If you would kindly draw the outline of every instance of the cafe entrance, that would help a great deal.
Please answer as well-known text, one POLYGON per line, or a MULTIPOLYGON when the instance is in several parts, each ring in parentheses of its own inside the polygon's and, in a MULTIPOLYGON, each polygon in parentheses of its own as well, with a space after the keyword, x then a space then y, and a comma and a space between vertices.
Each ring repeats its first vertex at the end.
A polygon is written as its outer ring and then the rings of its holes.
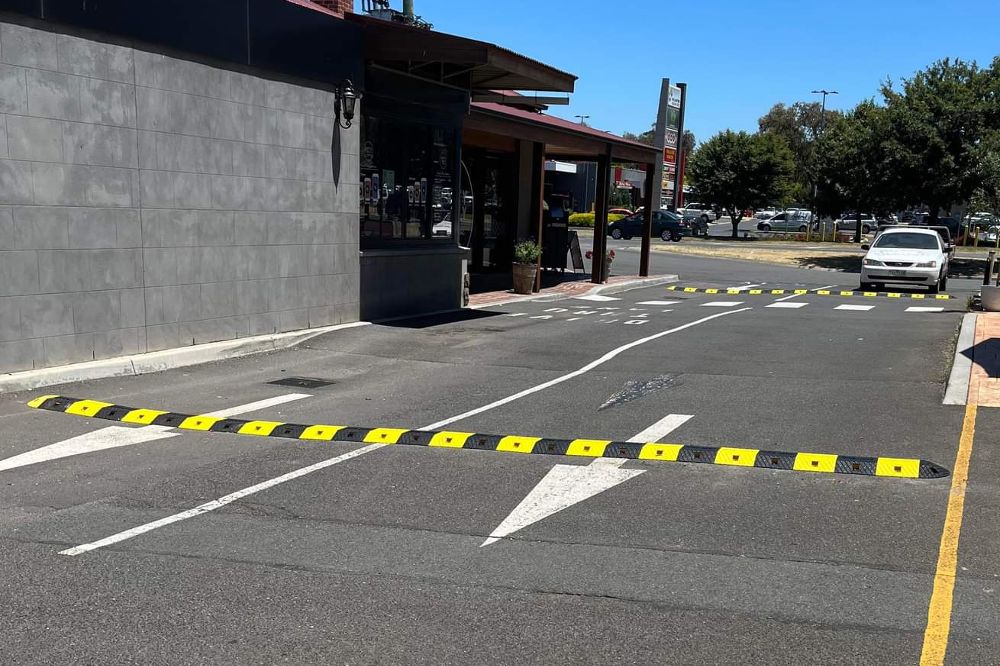
POLYGON ((484 149, 466 148, 463 152, 462 197, 461 222, 459 233, 460 245, 470 248, 469 273, 486 273, 509 272, 513 257, 513 246, 516 235, 516 187, 513 155, 484 149))

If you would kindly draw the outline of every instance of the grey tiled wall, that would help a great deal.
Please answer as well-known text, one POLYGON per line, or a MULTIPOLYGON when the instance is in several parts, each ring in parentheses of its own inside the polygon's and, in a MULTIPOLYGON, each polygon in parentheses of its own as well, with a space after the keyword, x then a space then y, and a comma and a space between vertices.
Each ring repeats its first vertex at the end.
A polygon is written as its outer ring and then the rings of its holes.
POLYGON ((358 125, 335 139, 332 92, 237 72, 127 47, 0 22, 0 372, 9 372, 247 336, 354 321, 359 317, 358 197, 358 125), (332 151, 336 144, 342 182, 333 183, 332 151))

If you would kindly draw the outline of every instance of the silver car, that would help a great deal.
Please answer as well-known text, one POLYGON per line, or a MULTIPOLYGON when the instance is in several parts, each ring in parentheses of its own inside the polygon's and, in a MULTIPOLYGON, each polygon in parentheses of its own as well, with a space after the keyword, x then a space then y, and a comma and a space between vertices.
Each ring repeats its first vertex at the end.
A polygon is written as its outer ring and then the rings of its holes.
POLYGON ((783 231, 806 232, 812 216, 810 212, 806 211, 786 211, 773 216, 757 224, 757 229, 764 232, 777 231, 783 231))

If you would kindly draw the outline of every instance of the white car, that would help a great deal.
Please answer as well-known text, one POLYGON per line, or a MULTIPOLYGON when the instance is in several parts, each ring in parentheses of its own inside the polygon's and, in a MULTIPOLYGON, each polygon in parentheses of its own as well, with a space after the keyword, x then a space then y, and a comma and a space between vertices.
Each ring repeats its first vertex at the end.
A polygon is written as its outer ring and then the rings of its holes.
POLYGON ((862 261, 860 284, 862 290, 871 290, 887 283, 909 285, 926 285, 932 294, 946 289, 951 246, 943 240, 937 231, 915 227, 895 227, 887 229, 878 235, 870 247, 866 246, 867 252, 862 261))
POLYGON ((686 213, 700 213, 702 220, 706 223, 718 220, 718 216, 712 206, 700 203, 691 203, 682 208, 678 208, 677 212, 683 216, 686 213))

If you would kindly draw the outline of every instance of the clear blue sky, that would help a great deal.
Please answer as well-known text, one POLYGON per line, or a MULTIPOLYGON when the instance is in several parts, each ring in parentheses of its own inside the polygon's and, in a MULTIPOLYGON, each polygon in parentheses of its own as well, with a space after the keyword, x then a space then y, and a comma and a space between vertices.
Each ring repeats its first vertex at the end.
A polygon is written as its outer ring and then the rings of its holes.
MULTIPOLYGON (((988 64, 1000 51, 1000 0, 841 0, 833 3, 802 0, 415 0, 415 12, 434 24, 436 30, 491 41, 580 76, 570 107, 552 107, 551 113, 572 119, 575 114, 590 114, 590 125, 617 133, 646 130, 655 118, 660 79, 666 77, 689 84, 687 125, 700 141, 725 128, 754 130, 757 121, 774 103, 816 99, 809 91, 824 87, 842 94, 828 98, 828 107, 847 108, 878 93, 879 83, 887 77, 899 80, 946 55, 988 64)), ((401 0, 392 0, 394 8, 401 8, 401 0)))

